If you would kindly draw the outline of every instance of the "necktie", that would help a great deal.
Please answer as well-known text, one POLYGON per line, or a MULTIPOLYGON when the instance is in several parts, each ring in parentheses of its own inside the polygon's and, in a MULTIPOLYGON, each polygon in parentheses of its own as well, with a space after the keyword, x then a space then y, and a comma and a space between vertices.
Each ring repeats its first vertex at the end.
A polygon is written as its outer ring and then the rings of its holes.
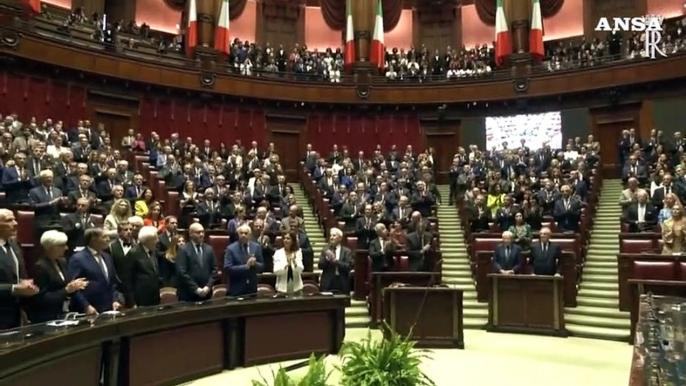
POLYGON ((40 166, 40 162, 36 160, 35 162, 34 160, 34 170, 36 175, 38 175, 39 174, 41 170, 40 166))
POLYGON ((548 248, 547 244, 543 244, 543 255, 546 255, 547 254, 547 250, 548 248))
POLYGON ((88 225, 88 218, 85 214, 82 218, 82 224, 84 228, 88 225))
POLYGON ((506 247, 505 254, 506 259, 510 260, 509 259, 510 255, 510 247, 508 247, 510 246, 506 247))
POLYGON ((569 200, 565 200, 565 208, 568 209, 569 209, 569 200))
POLYGON ((49 188, 46 188, 46 192, 50 200, 51 198, 51 201, 53 197, 52 194, 51 188, 47 187, 49 188))
POLYGON ((9 244, 6 243, 1 245, 2 251, 7 257, 11 258, 11 265, 17 278, 17 284, 19 281, 19 266, 18 261, 16 257, 10 247, 9 244))
POLYGON ((670 194, 671 193, 671 189, 668 187, 666 187, 665 192, 665 196, 670 194))
POLYGON ((96 260, 101 269, 101 270, 107 281, 108 283, 109 281, 109 277, 107 268, 105 263, 104 260, 101 255, 97 254, 95 254, 94 257, 96 260))
POLYGON ((198 260, 198 262, 202 268, 203 265, 203 255, 202 246, 200 245, 196 245, 196 252, 198 260))
POLYGON ((148 251, 148 256, 153 266, 154 271, 157 271, 157 263, 156 258, 155 258, 152 250, 148 251))

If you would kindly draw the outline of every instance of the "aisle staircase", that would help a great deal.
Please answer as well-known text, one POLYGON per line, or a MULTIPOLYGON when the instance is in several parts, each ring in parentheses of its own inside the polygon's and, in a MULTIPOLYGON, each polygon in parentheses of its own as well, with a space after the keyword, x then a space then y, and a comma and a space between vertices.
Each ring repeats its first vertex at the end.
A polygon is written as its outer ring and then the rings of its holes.
POLYGON ((630 320, 629 313, 618 311, 618 288, 617 255, 619 251, 619 244, 618 235, 620 231, 619 218, 621 214, 621 208, 618 203, 619 198, 622 188, 621 180, 615 180, 605 179, 601 190, 586 260, 579 292, 577 298, 577 308, 565 308, 565 318, 566 328, 575 336, 591 338, 627 341, 630 331, 630 320))
POLYGON ((442 259, 442 283, 463 291, 463 322, 465 328, 482 328, 486 325, 488 317, 488 310, 487 303, 478 303, 474 281, 471 271, 462 227, 456 207, 448 205, 449 185, 439 185, 438 188, 443 200, 443 205, 439 206, 437 216, 441 243, 442 259))
MULTIPOLYGON (((304 217, 305 228, 314 252, 314 272, 321 273, 317 265, 320 251, 324 248, 327 243, 324 230, 319 224, 313 208, 309 203, 309 200, 305 197, 302 185, 297 186, 291 183, 294 189, 294 195, 298 204, 302 208, 304 217)), ((364 301, 351 300, 351 305, 346 308, 346 328, 360 328, 367 327, 370 321, 366 304, 364 301)))

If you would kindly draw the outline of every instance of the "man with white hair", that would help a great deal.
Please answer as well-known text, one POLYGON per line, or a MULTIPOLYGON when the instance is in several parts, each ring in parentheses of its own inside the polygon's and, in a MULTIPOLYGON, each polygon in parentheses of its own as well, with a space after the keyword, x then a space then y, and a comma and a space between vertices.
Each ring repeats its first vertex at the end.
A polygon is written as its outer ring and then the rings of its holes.
POLYGON ((224 258, 224 271, 228 273, 229 277, 229 296, 241 296, 257 294, 257 274, 264 270, 264 262, 261 244, 252 240, 252 231, 248 224, 244 224, 237 229, 238 237, 237 241, 228 246, 224 258))
POLYGON ((132 238, 135 244, 136 241, 137 243, 138 237, 138 233, 140 230, 144 225, 144 220, 139 216, 133 216, 128 219, 128 221, 131 225, 132 238))
POLYGON ((34 188, 29 191, 29 201, 34 206, 36 226, 40 231, 45 229, 60 221, 59 209, 67 203, 67 198, 62 195, 62 191, 54 186, 54 173, 50 170, 44 170, 39 173, 41 185, 34 188))
POLYGON ((39 289, 34 284, 32 280, 27 280, 24 262, 19 246, 9 240, 16 236, 17 222, 12 211, 5 209, 0 209, 0 330, 15 328, 19 326, 21 321, 20 312, 20 299, 31 297, 39 293, 39 289))
POLYGON ((522 260, 521 255, 521 246, 512 243, 513 235, 509 230, 502 233, 502 243, 495 247, 493 262, 493 270, 495 273, 506 274, 512 274, 519 273, 521 267, 520 266, 522 260))
POLYGON ((348 295, 350 292, 350 271, 352 270, 354 261, 352 251, 341 244, 343 233, 339 228, 331 228, 329 238, 329 243, 321 252, 318 266, 322 271, 320 282, 320 287, 321 291, 336 291, 348 295))
POLYGON ((210 299, 212 295, 212 288, 217 281, 218 277, 215 262, 215 257, 211 246, 204 243, 204 239, 205 231, 202 225, 198 223, 192 223, 189 228, 189 241, 179 248, 175 262, 178 281, 177 294, 179 301, 202 301, 210 299))
POLYGON ((126 300, 128 307, 137 306, 142 307, 159 305, 160 301, 159 293, 161 285, 156 249, 158 242, 157 228, 153 226, 143 226, 138 233, 138 244, 132 248, 127 257, 131 260, 131 270, 129 274, 133 298, 126 300))

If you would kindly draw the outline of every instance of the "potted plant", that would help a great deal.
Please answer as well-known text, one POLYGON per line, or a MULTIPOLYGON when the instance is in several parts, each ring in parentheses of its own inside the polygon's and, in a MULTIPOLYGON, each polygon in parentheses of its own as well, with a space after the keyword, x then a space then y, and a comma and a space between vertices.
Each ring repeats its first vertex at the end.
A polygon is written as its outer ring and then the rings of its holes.
POLYGON ((361 342, 345 342, 339 354, 342 364, 337 368, 341 373, 341 385, 350 386, 435 386, 434 382, 420 370, 419 366, 424 359, 431 359, 427 350, 414 350, 415 343, 407 337, 402 337, 386 326, 387 333, 385 339, 373 340, 370 332, 361 342))
POLYGON ((272 370, 272 375, 273 381, 269 382, 260 371, 260 380, 253 380, 252 385, 255 386, 329 386, 327 382, 330 376, 331 372, 326 370, 326 365, 324 361, 324 356, 317 358, 314 354, 310 356, 308 364, 308 371, 302 378, 298 379, 291 377, 283 367, 280 367, 278 371, 272 370))

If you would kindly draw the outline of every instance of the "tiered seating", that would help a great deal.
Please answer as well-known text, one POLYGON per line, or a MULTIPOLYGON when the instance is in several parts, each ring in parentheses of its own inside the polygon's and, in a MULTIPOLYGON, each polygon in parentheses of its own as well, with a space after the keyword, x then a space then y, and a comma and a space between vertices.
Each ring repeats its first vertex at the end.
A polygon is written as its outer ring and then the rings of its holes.
MULTIPOLYGON (((300 178, 305 194, 310 199, 310 204, 314 209, 318 218, 318 222, 325 231, 327 235, 332 228, 338 228, 344 231, 345 245, 352 251, 355 257, 354 268, 351 278, 354 298, 358 300, 365 300, 370 293, 372 266, 371 259, 368 254, 368 250, 360 247, 358 243, 358 238, 353 231, 347 230, 346 223, 342 218, 336 217, 334 209, 328 200, 316 185, 312 175, 302 162, 302 167, 300 171, 300 178)), ((428 218, 430 231, 433 236, 432 260, 437 264, 433 264, 435 272, 441 273, 440 255, 440 246, 437 220, 434 206, 432 216, 428 218)), ((393 270, 397 272, 409 272, 409 258, 406 253, 395 256, 393 270)), ((439 277, 437 284, 441 282, 439 277)))
MULTIPOLYGON (((581 210, 578 232, 574 233, 560 233, 554 218, 544 215, 540 226, 550 228, 552 233, 550 242, 560 245, 563 253, 562 262, 562 273, 565 279, 564 287, 565 291, 564 298, 566 307, 575 307, 578 285, 582 278, 582 272, 591 231, 601 182, 601 174, 595 169, 591 169, 591 175, 588 180, 589 186, 588 195, 581 210)), ((488 232, 472 233, 466 206, 463 201, 457 205, 459 215, 464 229, 469 258, 476 284, 478 302, 488 302, 490 287, 487 275, 492 272, 492 265, 494 250, 502 241, 502 234, 507 229, 499 229, 498 223, 490 222, 488 232)), ((524 250, 523 254, 524 262, 522 272, 527 273, 532 272, 530 257, 528 251, 524 250)), ((537 232, 534 231, 531 243, 539 242, 537 232)), ((563 176, 563 181, 569 178, 568 174, 563 176)))

